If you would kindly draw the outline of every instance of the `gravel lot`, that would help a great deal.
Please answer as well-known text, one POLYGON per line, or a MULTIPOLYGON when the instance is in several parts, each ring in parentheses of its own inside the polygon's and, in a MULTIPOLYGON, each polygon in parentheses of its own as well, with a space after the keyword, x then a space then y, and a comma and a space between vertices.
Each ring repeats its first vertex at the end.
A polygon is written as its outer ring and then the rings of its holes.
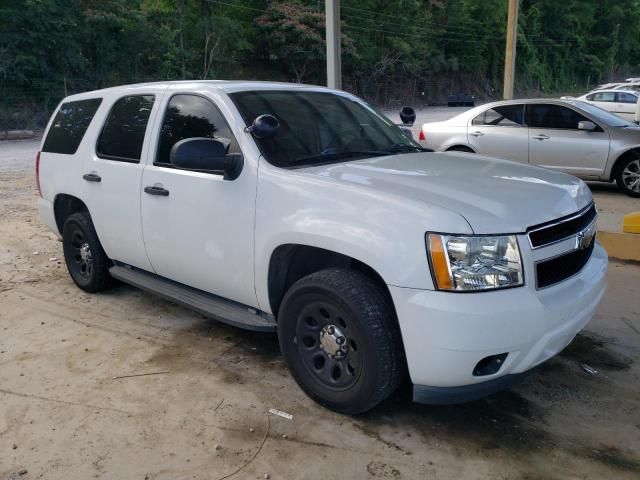
MULTIPOLYGON (((595 319, 561 355, 544 364, 514 388, 468 405, 432 407, 411 404, 408 384, 372 412, 356 417, 340 416, 315 405, 298 389, 283 365, 275 335, 249 333, 218 324, 185 309, 126 286, 98 295, 84 294, 71 283, 62 260, 62 247, 38 220, 32 165, 37 142, 0 142, 0 422, 0 479, 221 479, 225 478, 320 479, 335 477, 354 479, 560 479, 640 479, 640 295, 640 268, 634 264, 611 262, 608 292, 595 319), (272 407, 294 414, 293 421, 267 414, 272 407), (580 365, 589 364, 598 374, 587 374, 580 365), (146 373, 155 375, 113 378, 146 373)), ((613 200, 622 195, 604 190, 613 200)))

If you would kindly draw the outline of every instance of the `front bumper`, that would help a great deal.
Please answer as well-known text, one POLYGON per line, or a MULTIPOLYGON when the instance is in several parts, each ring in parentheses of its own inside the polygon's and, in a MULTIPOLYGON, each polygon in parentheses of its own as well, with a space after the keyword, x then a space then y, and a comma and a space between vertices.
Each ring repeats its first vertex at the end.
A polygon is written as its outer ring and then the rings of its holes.
POLYGON ((524 287, 487 292, 469 293, 456 293, 404 288, 390 286, 401 329, 411 379, 415 386, 415 400, 431 403, 455 403, 485 395, 503 387, 523 373, 560 352, 592 318, 605 292, 606 284, 607 254, 597 242, 589 262, 577 275, 549 288, 538 291, 530 280, 524 287), (484 357, 508 353, 497 373, 479 376, 473 374, 474 368, 484 357), (449 393, 453 394, 450 401, 446 400, 449 393))

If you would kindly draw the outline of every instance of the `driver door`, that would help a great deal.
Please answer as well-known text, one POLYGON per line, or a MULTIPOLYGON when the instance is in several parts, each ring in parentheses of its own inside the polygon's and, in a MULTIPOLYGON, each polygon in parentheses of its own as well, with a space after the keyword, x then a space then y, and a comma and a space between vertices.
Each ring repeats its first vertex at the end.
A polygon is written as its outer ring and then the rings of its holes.
POLYGON ((210 98, 194 93, 174 93, 167 101, 162 122, 156 133, 156 150, 144 170, 141 185, 141 212, 145 246, 148 258, 156 273, 171 280, 251 306, 257 305, 253 280, 254 223, 257 173, 255 163, 245 159, 244 169, 235 180, 225 180, 221 173, 175 169, 169 159, 172 146, 182 139, 196 137, 215 138, 230 142, 228 154, 242 154, 235 136, 218 105, 210 98))
POLYGON ((529 159, 531 164, 571 174, 585 178, 601 176, 605 170, 609 149, 609 136, 608 132, 591 119, 586 117, 577 111, 564 105, 552 104, 528 104, 526 109, 529 128, 529 159), (596 123, 596 129, 592 131, 578 130, 578 124, 581 120, 596 123))

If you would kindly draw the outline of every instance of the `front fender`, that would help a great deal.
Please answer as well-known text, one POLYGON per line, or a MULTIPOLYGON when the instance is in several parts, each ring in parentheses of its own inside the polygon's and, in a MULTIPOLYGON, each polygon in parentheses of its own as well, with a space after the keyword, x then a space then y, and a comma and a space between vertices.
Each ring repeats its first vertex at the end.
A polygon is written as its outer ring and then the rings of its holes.
POLYGON ((472 233, 471 228, 464 218, 444 208, 386 194, 364 186, 338 182, 330 178, 306 173, 302 170, 284 170, 262 163, 260 167, 256 207, 255 276, 256 295, 262 310, 269 311, 268 278, 270 260, 274 251, 283 244, 295 244, 321 248, 354 258, 375 270, 388 285, 427 289, 433 289, 425 248, 425 232, 432 230, 472 233))

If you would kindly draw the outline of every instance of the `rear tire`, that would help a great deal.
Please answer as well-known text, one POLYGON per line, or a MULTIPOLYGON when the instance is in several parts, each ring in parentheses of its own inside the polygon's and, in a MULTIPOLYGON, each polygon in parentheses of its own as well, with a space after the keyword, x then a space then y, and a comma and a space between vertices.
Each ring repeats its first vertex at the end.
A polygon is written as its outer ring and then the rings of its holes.
POLYGON ((103 250, 88 212, 79 212, 71 215, 66 219, 63 229, 63 247, 65 260, 70 276, 79 288, 90 293, 101 291, 115 286, 118 282, 108 274, 112 263, 103 250))
POLYGON ((281 350, 288 367, 297 383, 313 400, 330 409, 341 413, 356 414, 370 409, 389 396, 402 381, 406 369, 400 333, 394 310, 386 293, 383 289, 363 274, 350 270, 333 268, 313 273, 299 280, 287 292, 280 307, 278 332, 281 350))
POLYGON ((640 156, 634 156, 623 160, 617 170, 615 180, 616 178, 616 183, 619 189, 626 194, 632 197, 640 197, 640 156))
POLYGON ((446 151, 455 151, 471 153, 475 153, 471 148, 463 146, 455 146, 450 148, 446 151))

